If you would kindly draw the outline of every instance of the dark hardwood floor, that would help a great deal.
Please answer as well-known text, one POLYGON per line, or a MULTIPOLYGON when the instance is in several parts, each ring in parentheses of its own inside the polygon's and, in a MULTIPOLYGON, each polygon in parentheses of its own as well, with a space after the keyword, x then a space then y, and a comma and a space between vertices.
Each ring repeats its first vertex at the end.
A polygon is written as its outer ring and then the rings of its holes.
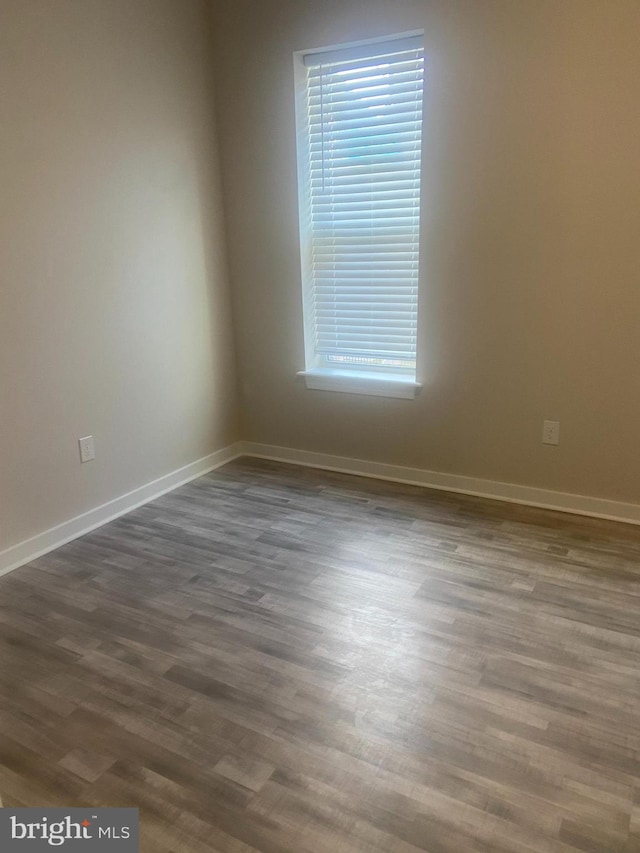
POLYGON ((640 850, 640 529, 359 478, 245 459, 210 474, 0 579, 0 794, 6 806, 138 806, 143 852, 271 853, 539 851, 543 853, 629 853, 640 850))

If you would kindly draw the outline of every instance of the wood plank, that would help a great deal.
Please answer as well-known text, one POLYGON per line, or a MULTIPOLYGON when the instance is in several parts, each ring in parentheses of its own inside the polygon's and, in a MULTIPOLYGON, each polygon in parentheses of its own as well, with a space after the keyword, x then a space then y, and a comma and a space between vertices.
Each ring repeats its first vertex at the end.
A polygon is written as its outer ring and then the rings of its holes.
POLYGON ((137 806, 141 811, 141 849, 146 853, 334 853, 338 851, 400 853, 633 853, 640 850, 640 530, 629 526, 246 458, 225 466, 0 579, 0 802, 8 806, 137 806))

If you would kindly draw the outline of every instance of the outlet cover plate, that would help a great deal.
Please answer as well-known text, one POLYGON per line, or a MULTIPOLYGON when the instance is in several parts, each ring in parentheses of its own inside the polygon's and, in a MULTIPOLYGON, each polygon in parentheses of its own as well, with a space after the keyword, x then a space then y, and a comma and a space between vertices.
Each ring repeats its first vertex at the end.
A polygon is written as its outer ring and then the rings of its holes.
POLYGON ((80 453, 80 458, 82 463, 85 463, 95 459, 95 448, 93 436, 86 436, 78 440, 80 453))
POLYGON ((543 444, 552 445, 559 445, 560 433, 560 421, 555 421, 546 420, 543 422, 542 441, 543 444))

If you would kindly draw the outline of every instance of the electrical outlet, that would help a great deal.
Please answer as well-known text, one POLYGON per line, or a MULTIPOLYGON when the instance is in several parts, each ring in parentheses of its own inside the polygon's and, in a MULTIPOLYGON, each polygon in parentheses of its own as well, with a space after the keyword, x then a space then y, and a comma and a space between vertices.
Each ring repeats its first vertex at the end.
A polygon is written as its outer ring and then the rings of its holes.
POLYGON ((85 463, 95 459, 95 448, 93 436, 87 436, 78 440, 80 453, 80 458, 82 463, 85 463))
POLYGON ((542 442, 543 444, 552 445, 559 445, 560 431, 560 423, 556 421, 545 420, 543 423, 542 442))

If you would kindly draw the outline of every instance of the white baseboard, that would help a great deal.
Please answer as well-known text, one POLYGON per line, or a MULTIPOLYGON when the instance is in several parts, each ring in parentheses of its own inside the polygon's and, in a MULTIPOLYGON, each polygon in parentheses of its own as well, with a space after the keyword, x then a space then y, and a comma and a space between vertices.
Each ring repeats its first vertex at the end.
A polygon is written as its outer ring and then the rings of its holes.
POLYGON ((130 492, 0 552, 0 575, 5 574, 67 543, 241 456, 248 456, 378 479, 386 480, 575 514, 640 525, 640 505, 500 482, 307 451, 248 442, 238 442, 146 484, 130 492))
POLYGON ((0 575, 5 574, 135 509, 180 486, 213 470, 242 455, 241 443, 236 443, 213 453, 78 516, 0 552, 0 575))
POLYGON ((569 513, 640 525, 640 505, 489 480, 374 462, 307 451, 248 442, 241 442, 242 455, 345 473, 503 501, 569 513))

